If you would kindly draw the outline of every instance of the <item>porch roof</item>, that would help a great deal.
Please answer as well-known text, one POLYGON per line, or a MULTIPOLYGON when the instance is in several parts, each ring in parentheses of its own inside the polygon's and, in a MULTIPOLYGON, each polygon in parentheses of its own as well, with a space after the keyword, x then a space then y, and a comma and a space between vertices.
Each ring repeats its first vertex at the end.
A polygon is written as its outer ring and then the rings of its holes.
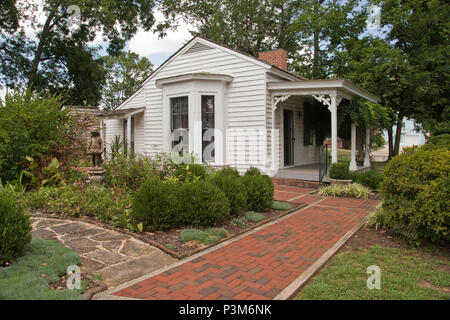
POLYGON ((102 111, 102 113, 98 115, 100 116, 99 117, 112 119, 115 118, 125 118, 145 111, 145 107, 140 107, 142 108, 137 108, 119 109, 108 111, 102 111))
POLYGON ((379 101, 379 97, 345 79, 322 79, 318 80, 289 81, 271 82, 267 84, 269 90, 278 95, 317 95, 324 94, 339 93, 343 95, 343 97, 350 99, 358 96, 375 103, 379 101))

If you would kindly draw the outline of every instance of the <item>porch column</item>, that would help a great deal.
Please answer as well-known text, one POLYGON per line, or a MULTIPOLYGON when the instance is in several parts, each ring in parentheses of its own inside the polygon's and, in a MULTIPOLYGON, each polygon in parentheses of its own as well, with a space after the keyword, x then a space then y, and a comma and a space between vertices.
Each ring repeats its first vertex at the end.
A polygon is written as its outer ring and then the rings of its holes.
POLYGON ((127 120, 127 125, 126 140, 127 154, 129 153, 127 152, 131 150, 131 115, 128 115, 127 120))
POLYGON ((370 167, 370 154, 369 156, 370 148, 370 128, 366 128, 366 135, 365 148, 365 152, 364 167, 370 167))
POLYGON ((357 124, 353 123, 351 125, 351 159, 349 168, 351 172, 357 170, 356 157, 356 125, 357 124))
POLYGON ((338 150, 337 141, 338 137, 337 128, 337 95, 335 94, 330 94, 331 102, 330 108, 331 116, 331 125, 332 145, 331 143, 332 147, 331 153, 332 163, 337 163, 338 159, 338 150))

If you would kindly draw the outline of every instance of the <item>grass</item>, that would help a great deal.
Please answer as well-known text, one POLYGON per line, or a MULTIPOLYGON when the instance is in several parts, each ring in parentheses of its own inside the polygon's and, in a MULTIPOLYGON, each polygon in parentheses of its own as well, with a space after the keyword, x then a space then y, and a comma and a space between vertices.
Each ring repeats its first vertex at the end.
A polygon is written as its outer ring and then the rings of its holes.
POLYGON ((205 230, 191 229, 185 229, 181 231, 180 236, 183 243, 190 241, 197 241, 206 244, 210 244, 218 241, 223 238, 227 236, 227 231, 222 228, 209 228, 205 230))
POLYGON ((422 258, 417 255, 415 250, 393 249, 377 246, 371 248, 356 252, 345 252, 338 255, 298 294, 297 299, 326 300, 342 300, 346 299, 371 300, 385 299, 390 300, 398 299, 409 300, 440 299, 450 299, 449 295, 440 290, 418 286, 420 281, 425 281, 435 287, 450 288, 450 277, 449 272, 450 262, 427 258, 422 258), (380 266, 381 273, 381 289, 368 289, 366 283, 369 276, 366 272, 367 268, 372 265, 380 266))
POLYGON ((387 164, 387 162, 372 162, 371 165, 372 169, 380 172, 383 172, 387 164))
POLYGON ((247 220, 255 223, 260 221, 266 218, 265 217, 265 216, 259 213, 253 211, 249 211, 244 214, 247 220))
POLYGON ((174 244, 168 244, 167 243, 166 248, 170 250, 175 250, 176 248, 174 244))
POLYGON ((288 210, 292 208, 293 207, 289 204, 284 202, 278 201, 273 201, 271 207, 274 210, 288 210))
POLYGON ((0 268, 0 300, 4 299, 11 300, 81 300, 85 298, 81 293, 86 286, 86 282, 81 284, 82 290, 53 290, 49 284, 58 282, 61 276, 65 275, 68 267, 72 265, 81 265, 81 259, 77 253, 65 247, 56 241, 44 240, 33 238, 31 242, 24 249, 23 255, 12 262, 10 267, 0 268))

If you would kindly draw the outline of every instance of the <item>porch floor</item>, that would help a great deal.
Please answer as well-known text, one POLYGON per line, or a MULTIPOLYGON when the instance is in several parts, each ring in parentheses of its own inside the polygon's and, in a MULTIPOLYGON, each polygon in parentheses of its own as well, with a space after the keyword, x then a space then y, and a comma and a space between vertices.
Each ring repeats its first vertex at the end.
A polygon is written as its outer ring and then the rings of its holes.
MULTIPOLYGON (((286 178, 299 180, 312 181, 319 182, 319 162, 314 164, 296 166, 280 169, 274 177, 277 178, 286 178)), ((325 175, 323 181, 324 182, 329 182, 329 178, 328 175, 325 175)))

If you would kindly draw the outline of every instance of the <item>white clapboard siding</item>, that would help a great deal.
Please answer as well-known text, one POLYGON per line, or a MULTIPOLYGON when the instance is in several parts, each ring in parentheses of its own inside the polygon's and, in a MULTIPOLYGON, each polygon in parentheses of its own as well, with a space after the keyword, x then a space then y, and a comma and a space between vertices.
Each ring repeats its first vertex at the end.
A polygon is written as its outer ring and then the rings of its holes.
MULTIPOLYGON (((238 169, 243 170, 255 164, 263 170, 267 157, 266 96, 266 68, 238 54, 233 54, 212 44, 212 49, 199 46, 182 54, 177 55, 145 82, 141 90, 120 107, 121 109, 136 108, 145 106, 146 110, 142 119, 136 120, 136 151, 151 155, 163 151, 163 133, 162 90, 156 87, 155 82, 158 79, 192 73, 204 72, 229 75, 233 77, 232 81, 226 88, 224 105, 226 117, 224 121, 227 127, 225 150, 226 160, 231 159, 238 169), (229 139, 228 133, 231 129, 231 136, 235 137, 240 128, 251 129, 263 129, 264 135, 249 134, 252 144, 252 148, 246 148, 243 141, 235 142, 229 139)), ((107 122, 108 130, 108 137, 120 134, 121 128, 119 124, 111 120, 107 122)))

